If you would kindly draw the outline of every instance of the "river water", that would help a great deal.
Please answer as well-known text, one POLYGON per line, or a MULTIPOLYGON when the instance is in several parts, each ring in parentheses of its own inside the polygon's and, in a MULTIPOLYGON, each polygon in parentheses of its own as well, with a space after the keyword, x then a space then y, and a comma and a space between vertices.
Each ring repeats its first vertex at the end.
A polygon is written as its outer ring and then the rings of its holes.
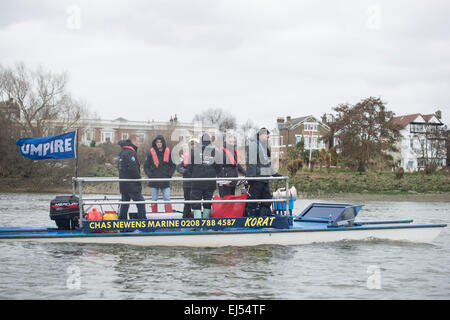
MULTIPOLYGON (((230 299, 275 299, 279 300, 308 299, 450 299, 450 230, 446 227, 433 244, 415 244, 403 242, 375 241, 345 241, 334 243, 293 246, 273 246, 206 248, 156 248, 125 246, 74 244, 48 244, 25 242, 0 243, 0 299, 173 299, 177 300, 230 299)), ((450 223, 450 202, 383 202, 371 201, 365 203, 359 215, 359 219, 412 219, 418 223, 450 223)), ((2 193, 0 197, 0 226, 55 226, 49 218, 49 203, 53 196, 48 194, 16 194, 2 193)), ((300 211, 312 202, 330 202, 318 200, 296 200, 295 207, 300 211)))

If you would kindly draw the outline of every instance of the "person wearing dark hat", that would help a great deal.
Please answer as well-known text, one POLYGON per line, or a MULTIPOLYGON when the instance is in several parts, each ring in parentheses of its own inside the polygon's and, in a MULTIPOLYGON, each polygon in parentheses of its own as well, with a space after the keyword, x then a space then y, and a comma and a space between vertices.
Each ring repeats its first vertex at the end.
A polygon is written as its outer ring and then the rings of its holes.
MULTIPOLYGON (((279 176, 272 167, 271 162, 271 155, 269 145, 270 132, 266 128, 262 128, 257 132, 256 139, 250 139, 247 147, 246 168, 246 176, 251 177, 279 176)), ((267 180, 249 180, 249 193, 248 200, 261 199, 272 199, 272 193, 270 192, 269 181, 267 180)), ((246 207, 248 216, 264 216, 271 215, 270 202, 260 202, 259 204, 255 202, 249 202, 246 207)))
MULTIPOLYGON (((199 144, 194 148, 191 154, 190 164, 188 166, 189 173, 192 178, 213 178, 217 177, 217 174, 221 167, 221 165, 216 163, 215 159, 216 155, 216 148, 211 143, 210 136, 206 133, 204 133, 199 144)), ((191 186, 191 192, 190 196, 191 200, 211 200, 213 196, 216 186, 216 181, 192 181, 191 186)), ((211 211, 211 203, 203 203, 203 212, 201 203, 192 203, 191 206, 194 218, 209 218, 211 211)))
POLYGON ((246 173, 244 169, 240 163, 240 157, 236 145, 236 136, 228 132, 223 136, 223 144, 222 148, 223 154, 223 160, 221 169, 219 173, 218 172, 218 177, 224 177, 225 179, 217 181, 218 185, 219 194, 222 198, 228 195, 235 195, 235 189, 238 181, 227 181, 226 178, 229 177, 238 177, 238 173, 245 175, 246 173))
MULTIPOLYGON (((180 161, 176 168, 177 172, 181 173, 183 176, 183 178, 191 178, 191 174, 188 169, 188 165, 192 162, 190 162, 191 154, 196 146, 199 142, 198 139, 192 138, 188 141, 189 145, 189 149, 186 151, 184 153, 180 159, 180 161)), ((183 181, 183 191, 185 200, 190 200, 191 186, 191 181, 183 181)), ((191 204, 185 202, 183 212, 183 218, 193 218, 191 210, 191 204)))
MULTIPOLYGON (((145 172, 149 178, 171 178, 177 166, 173 163, 170 149, 166 145, 166 141, 162 135, 158 135, 152 142, 152 146, 144 164, 144 168, 145 172)), ((152 181, 148 183, 152 193, 152 201, 158 201, 159 188, 163 196, 163 201, 170 201, 170 181, 152 181)), ((170 204, 165 204, 165 212, 168 213, 173 212, 172 205, 170 204)), ((158 207, 155 202, 151 206, 153 214, 154 213, 158 212, 158 207)))
MULTIPOLYGON (((141 179, 140 168, 140 164, 137 155, 137 151, 139 143, 139 136, 135 135, 131 135, 129 140, 122 140, 118 142, 122 149, 119 155, 118 163, 119 179, 141 179)), ((142 191, 142 187, 141 182, 128 182, 119 182, 119 187, 121 195, 121 201, 144 201, 141 191, 142 191)), ((120 206, 118 219, 125 220, 127 219, 129 204, 121 204, 120 206)), ((137 219, 146 219, 146 215, 145 204, 137 204, 138 213, 137 219)))

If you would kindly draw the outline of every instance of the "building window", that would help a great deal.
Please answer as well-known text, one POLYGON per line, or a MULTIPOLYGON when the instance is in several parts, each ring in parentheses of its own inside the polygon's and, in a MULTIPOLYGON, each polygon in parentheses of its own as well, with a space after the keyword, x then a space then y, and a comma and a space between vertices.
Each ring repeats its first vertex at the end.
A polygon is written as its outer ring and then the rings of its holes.
POLYGON ((320 139, 319 145, 319 149, 326 149, 325 142, 323 139, 320 139))
POLYGON ((310 131, 317 132, 318 130, 318 124, 316 123, 311 123, 307 122, 305 123, 304 124, 304 131, 310 131))
POLYGON ((412 170, 414 166, 414 161, 410 160, 409 162, 408 160, 407 168, 410 170, 412 170))
POLYGON ((310 147, 309 148, 310 142, 309 135, 305 135, 303 136, 304 142, 304 149, 309 149, 310 147))
POLYGON ((114 142, 114 133, 112 132, 102 132, 102 138, 101 142, 103 143, 108 142, 112 142, 110 143, 114 142))
MULTIPOLYGON (((309 135, 305 135, 303 136, 304 142, 304 148, 307 149, 311 148, 314 149, 319 149, 319 143, 318 145, 319 139, 320 138, 316 135, 312 135, 311 138, 309 135), (311 145, 310 143, 311 140, 311 145)), ((323 142, 322 141, 320 142, 321 148, 325 148, 325 146, 323 142)))
POLYGON ((317 149, 318 147, 318 143, 317 143, 318 141, 317 136, 312 136, 312 146, 310 146, 314 149, 317 149))
POLYGON ((91 142, 93 139, 93 131, 91 130, 87 130, 86 132, 85 130, 84 137, 84 141, 89 142, 91 142))
POLYGON ((418 158, 417 161, 417 165, 419 168, 423 168, 425 163, 424 159, 422 158, 418 158))
POLYGON ((425 125, 421 124, 411 124, 411 128, 410 131, 413 132, 417 132, 421 133, 425 132, 425 125))

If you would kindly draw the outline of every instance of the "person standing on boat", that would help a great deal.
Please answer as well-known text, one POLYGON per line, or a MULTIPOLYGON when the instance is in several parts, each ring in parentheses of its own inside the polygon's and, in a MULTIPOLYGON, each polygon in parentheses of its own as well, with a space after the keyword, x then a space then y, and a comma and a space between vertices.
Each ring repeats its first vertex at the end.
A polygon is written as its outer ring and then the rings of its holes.
MULTIPOLYGON (((188 166, 189 173, 192 178, 215 178, 221 167, 221 165, 216 163, 215 159, 216 153, 216 148, 211 143, 210 134, 204 133, 199 144, 195 147, 191 153, 191 160, 188 166)), ((216 181, 192 181, 191 186, 191 191, 190 196, 191 200, 211 200, 213 196, 216 186, 216 181)), ((192 203, 191 206, 194 218, 209 218, 211 211, 211 203, 203 203, 203 213, 201 203, 192 203)))
MULTIPOLYGON (((150 178, 171 178, 177 166, 173 163, 170 149, 166 145, 165 139, 162 135, 158 135, 152 142, 152 146, 144 164, 144 168, 146 175, 150 178)), ((170 182, 166 181, 156 182, 152 181, 148 183, 152 193, 152 201, 157 201, 160 188, 164 201, 170 201, 170 182)), ((171 204, 165 204, 165 213, 173 212, 171 204)), ((158 207, 156 203, 151 204, 152 213, 158 213, 158 207)))
MULTIPOLYGON (((137 151, 140 141, 139 135, 131 135, 129 140, 120 140, 118 143, 122 148, 119 156, 118 163, 119 179, 141 179, 140 168, 140 164, 137 155, 137 151)), ((142 194, 142 187, 141 182, 120 182, 119 187, 121 195, 121 201, 144 201, 142 194)), ((120 206, 118 219, 125 220, 127 219, 129 204, 121 204, 120 206)), ((146 215, 145 204, 136 204, 138 211, 137 219, 146 219, 146 215)))
MULTIPOLYGON (((236 145, 236 139, 235 135, 228 133, 224 134, 222 150, 223 152, 223 160, 221 169, 217 177, 238 177, 238 172, 246 176, 246 172, 239 162, 240 162, 240 157, 236 145)), ((238 181, 229 181, 227 182, 225 178, 223 181, 218 181, 218 185, 219 195, 222 198, 228 195, 235 195, 235 189, 238 181)))
MULTIPOLYGON (((191 154, 196 146, 199 142, 198 139, 192 138, 189 141, 189 149, 186 151, 184 153, 180 160, 180 161, 176 168, 177 172, 183 175, 183 178, 191 178, 191 174, 189 170, 188 171, 188 166, 190 163, 191 154)), ((184 200, 190 200, 191 186, 191 181, 183 181, 183 186, 184 200)), ((183 218, 193 218, 191 210, 191 204, 185 202, 183 212, 183 218)))
MULTIPOLYGON (((271 161, 271 155, 269 147, 269 142, 270 132, 265 128, 261 128, 258 132, 255 139, 250 140, 247 147, 246 164, 246 176, 251 177, 278 176, 280 175, 272 168, 271 161)), ((248 200, 261 199, 272 199, 272 193, 270 192, 269 181, 267 180, 249 180, 248 200)), ((264 216, 271 215, 270 202, 263 202, 259 203, 253 202, 249 202, 246 207, 247 207, 247 216, 264 216)))

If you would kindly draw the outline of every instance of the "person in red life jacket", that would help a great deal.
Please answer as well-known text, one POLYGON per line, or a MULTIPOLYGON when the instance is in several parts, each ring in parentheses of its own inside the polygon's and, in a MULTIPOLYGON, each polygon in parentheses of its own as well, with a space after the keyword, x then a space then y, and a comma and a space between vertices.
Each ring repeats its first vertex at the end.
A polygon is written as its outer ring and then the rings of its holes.
MULTIPOLYGON (((117 143, 122 147, 119 156, 118 163, 119 179, 141 179, 140 168, 140 164, 137 155, 137 151, 139 143, 139 136, 135 135, 131 135, 129 140, 122 140, 117 143)), ((142 191, 142 187, 141 182, 120 182, 119 187, 121 195, 121 201, 144 201, 141 191, 142 191)), ((127 219, 129 204, 121 204, 120 206, 118 219, 125 220, 127 219)), ((138 214, 137 219, 146 219, 146 215, 145 204, 137 204, 138 214)))
MULTIPOLYGON (((180 161, 176 168, 177 172, 183 175, 183 178, 191 178, 191 174, 188 169, 190 162, 191 153, 199 142, 196 138, 191 138, 189 141, 189 149, 181 156, 180 161)), ((191 186, 191 181, 183 181, 183 191, 185 200, 190 200, 191 186)), ((193 218, 191 210, 191 205, 185 202, 183 212, 183 218, 193 218)))
MULTIPOLYGON (((218 172, 218 177, 238 177, 238 173, 242 173, 245 177, 246 172, 243 168, 240 163, 240 158, 239 154, 237 150, 236 141, 236 137, 232 134, 228 133, 224 136, 222 149, 223 153, 223 160, 221 169, 219 173, 218 172)), ((225 179, 217 182, 219 186, 218 188, 220 197, 222 198, 228 195, 235 195, 235 189, 238 181, 228 181, 225 179)))
MULTIPOLYGON (((173 176, 176 166, 173 162, 170 150, 166 145, 165 139, 162 135, 158 135, 152 142, 152 146, 144 164, 144 168, 146 175, 150 178, 170 178, 173 176)), ((147 185, 150 187, 152 194, 152 201, 158 201, 159 188, 163 196, 164 201, 170 201, 170 182, 168 181, 156 182, 152 181, 147 185)), ((173 212, 171 204, 165 204, 165 213, 173 212)), ((151 205, 152 212, 154 213, 158 212, 158 207, 156 203, 151 205)))
MULTIPOLYGON (((210 134, 204 133, 200 142, 191 153, 191 161, 188 167, 189 173, 192 178, 216 178, 217 174, 220 170, 222 164, 217 164, 215 159, 217 150, 211 143, 210 134)), ((211 200, 213 196, 216 186, 216 181, 192 181, 191 186, 191 192, 190 196, 191 200, 211 200)), ((193 212, 194 218, 209 218, 211 211, 211 203, 204 203, 202 212, 202 203, 192 203, 191 206, 193 212)))

